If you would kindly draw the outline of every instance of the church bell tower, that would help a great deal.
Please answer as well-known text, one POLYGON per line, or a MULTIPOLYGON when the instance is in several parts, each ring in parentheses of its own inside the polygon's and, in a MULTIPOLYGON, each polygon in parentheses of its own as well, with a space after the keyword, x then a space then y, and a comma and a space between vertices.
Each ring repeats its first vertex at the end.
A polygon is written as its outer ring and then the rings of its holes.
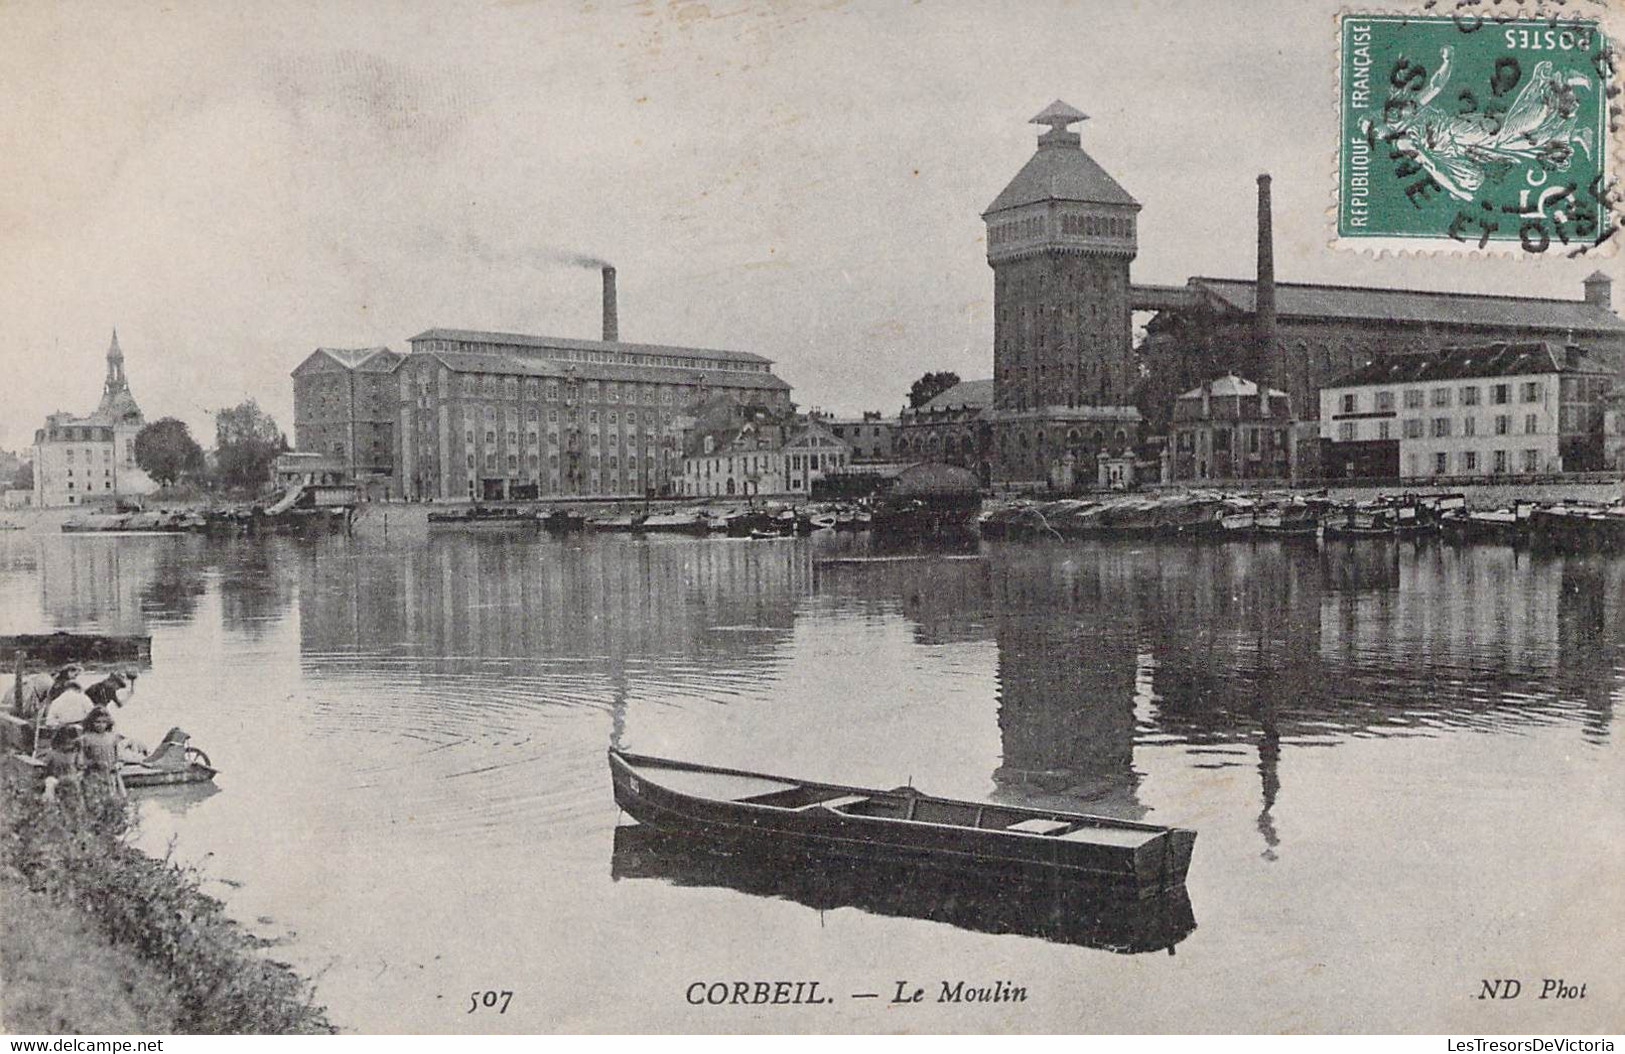
MULTIPOLYGON (((1129 268, 1137 250, 1136 220, 1140 205, 1082 149, 1080 135, 1069 128, 1088 117, 1059 99, 1030 120, 1049 129, 1039 135, 1037 152, 984 212, 988 262, 994 273, 994 394, 995 474, 1007 480, 1054 480, 1063 460, 1071 473, 1094 476, 1094 463, 1103 452, 1121 454, 1135 439, 1140 416, 1132 406, 1137 375, 1132 350, 1129 268)), ((1088 480, 1068 478, 1065 485, 1081 485, 1088 480)))

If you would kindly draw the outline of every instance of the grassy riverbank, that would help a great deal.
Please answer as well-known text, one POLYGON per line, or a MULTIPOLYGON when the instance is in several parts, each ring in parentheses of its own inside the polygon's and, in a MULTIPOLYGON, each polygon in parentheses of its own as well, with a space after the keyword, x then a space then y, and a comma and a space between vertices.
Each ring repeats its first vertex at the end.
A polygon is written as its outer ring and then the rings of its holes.
POLYGON ((0 887, 5 917, 3 995, 4 1027, 12 1032, 332 1033, 324 1008, 314 1004, 311 984, 286 965, 268 958, 263 945, 227 917, 220 902, 201 891, 197 873, 170 860, 157 860, 128 845, 130 810, 118 806, 76 821, 8 778, 0 783, 0 887))

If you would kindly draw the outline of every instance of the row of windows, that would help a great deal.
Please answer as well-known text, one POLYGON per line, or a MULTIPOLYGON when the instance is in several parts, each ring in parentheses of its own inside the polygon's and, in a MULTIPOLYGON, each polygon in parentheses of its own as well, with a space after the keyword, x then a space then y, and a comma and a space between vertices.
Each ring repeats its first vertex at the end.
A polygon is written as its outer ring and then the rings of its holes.
MULTIPOLYGON (((1407 418, 1400 422, 1404 439, 1418 439, 1428 435, 1434 438, 1447 438, 1456 433, 1453 418, 1436 416, 1429 421, 1422 418, 1407 418)), ((1346 421, 1338 423, 1338 441, 1349 442, 1372 438, 1385 441, 1399 437, 1394 434, 1394 421, 1382 420, 1375 422, 1375 436, 1363 430, 1362 422, 1346 421)), ((1503 414, 1492 418, 1493 435, 1512 435, 1512 415, 1503 414)), ((1521 434, 1540 434, 1540 415, 1532 413, 1524 415, 1521 434)), ((1460 420, 1459 435, 1469 437, 1477 434, 1477 417, 1467 416, 1460 420)))
MULTIPOLYGON (((1539 449, 1527 449, 1517 452, 1500 449, 1492 451, 1460 451, 1455 456, 1455 466, 1457 474, 1472 474, 1487 471, 1497 474, 1504 474, 1510 472, 1514 454, 1518 455, 1516 463, 1520 471, 1527 473, 1539 472, 1541 468, 1541 457, 1539 449)), ((1429 463, 1425 463, 1418 454, 1408 454, 1406 461, 1406 476, 1417 476, 1422 474, 1423 465, 1427 464, 1434 475, 1445 475, 1451 472, 1451 455, 1447 452, 1436 452, 1429 463)))
POLYGON ((1133 236, 1133 219, 1129 217, 1100 216, 1088 214, 1078 215, 1069 214, 1062 216, 1061 228, 1063 234, 1128 238, 1133 236))
MULTIPOLYGON (((601 460, 599 455, 593 454, 587 460, 592 467, 597 467, 601 464, 606 464, 611 470, 620 466, 621 458, 615 455, 610 455, 601 460)), ((497 454, 486 454, 483 464, 487 470, 495 470, 500 467, 497 454)), ((521 462, 518 455, 508 454, 505 460, 506 467, 511 473, 519 468, 521 462)), ((525 462, 533 468, 541 465, 541 457, 537 452, 531 452, 525 462)), ((640 458, 634 454, 624 457, 625 466, 630 469, 638 467, 640 458)), ((556 468, 560 465, 560 454, 554 453, 548 456, 547 462, 549 467, 556 468)), ((466 458, 466 467, 471 470, 477 467, 476 456, 470 453, 466 458)), ((652 456, 648 456, 643 460, 652 467, 658 460, 652 456)))
MULTIPOLYGON (((645 404, 659 403, 670 405, 673 399, 674 386, 640 385, 630 382, 569 381, 564 384, 564 394, 572 398, 579 392, 584 392, 586 399, 596 401, 601 395, 609 402, 621 401, 624 393, 626 403, 637 402, 640 391, 645 404)), ((514 376, 502 376, 470 373, 461 375, 461 392, 466 395, 481 394, 488 397, 502 396, 513 400, 520 396, 520 379, 514 376)), ((561 393, 561 383, 556 380, 548 380, 544 386, 538 378, 525 378, 523 391, 526 398, 535 399, 545 393, 546 400, 557 401, 561 393)))
POLYGON ((113 438, 112 428, 89 426, 65 426, 39 430, 36 434, 36 442, 70 442, 75 441, 110 442, 113 438))
MULTIPOLYGON (((1134 233, 1133 217, 1070 213, 1061 215, 1060 233, 1073 236, 1131 238, 1134 233)), ((987 233, 989 246, 1042 237, 1047 231, 1046 217, 1031 216, 1025 218, 992 225, 987 233)))
MULTIPOLYGON (((1454 389, 1450 387, 1414 388, 1402 390, 1404 409, 1418 409, 1430 404, 1434 408, 1450 407, 1457 397, 1463 407, 1481 405, 1483 389, 1475 384, 1454 389)), ((1524 403, 1535 403, 1544 399, 1545 385, 1538 381, 1528 381, 1517 384, 1519 400, 1524 403)), ((1511 402, 1512 387, 1510 383, 1489 385, 1489 401, 1491 405, 1504 405, 1511 402)), ((1377 412, 1394 411, 1396 392, 1389 390, 1382 390, 1374 393, 1372 409, 1377 412)), ((1340 412, 1346 414, 1363 412, 1360 393, 1344 393, 1339 400, 1340 412)))
MULTIPOLYGON (((637 411, 628 409, 625 413, 624 420, 627 425, 636 425, 641 422, 651 427, 660 423, 662 416, 658 411, 646 411, 640 419, 637 411)), ((487 421, 494 421, 498 415, 495 406, 485 405, 481 414, 479 407, 470 407, 468 416, 482 416, 487 421)), ((612 425, 620 424, 622 419, 619 411, 612 410, 607 412, 607 422, 612 425)), ((527 408, 525 418, 531 423, 539 420, 539 411, 535 406, 527 408)), ((573 408, 565 411, 564 418, 573 423, 579 419, 579 411, 573 408)), ((587 410, 588 423, 597 424, 600 419, 600 410, 587 410)), ((550 409, 547 413, 547 422, 556 423, 561 419, 558 409, 550 409)), ((517 416, 511 409, 502 416, 511 423, 517 421, 517 416)), ((669 411, 664 414, 664 421, 669 424, 672 416, 669 411)))
MULTIPOLYGON (((1287 448, 1286 430, 1250 428, 1233 432, 1229 429, 1215 428, 1210 431, 1210 448, 1215 453, 1233 453, 1234 436, 1244 436, 1245 449, 1248 454, 1261 454, 1264 440, 1273 436, 1274 447, 1278 455, 1285 455, 1287 448)), ((1179 430, 1176 435, 1176 451, 1184 453, 1195 451, 1197 430, 1179 430)))
MULTIPOLYGON (((646 447, 656 444, 656 437, 651 434, 631 435, 618 433, 604 438, 604 445, 636 446, 640 443, 646 447)), ((526 433, 526 445, 534 447, 540 444, 540 434, 535 429, 526 433)), ((484 443, 487 448, 495 448, 498 436, 497 431, 485 431, 484 443)), ((475 431, 465 431, 465 449, 472 450, 477 448, 475 431)), ((513 447, 518 446, 518 432, 510 431, 506 433, 506 446, 513 447)), ((547 433, 548 445, 559 445, 561 441, 559 431, 553 430, 547 433)), ((596 447, 600 445, 601 434, 593 432, 588 434, 589 445, 596 447)), ((580 438, 571 434, 568 441, 573 444, 580 438)), ((426 442, 420 442, 420 448, 427 450, 431 446, 426 442)), ((342 452, 342 444, 334 444, 335 452, 342 452)), ((374 451, 382 449, 375 444, 374 451)))
POLYGON ((697 369, 720 370, 739 372, 770 372, 770 363, 707 357, 670 355, 654 355, 636 352, 558 348, 540 348, 533 346, 504 345, 484 342, 441 340, 437 339, 414 342, 414 351, 456 351, 476 353, 507 353, 523 355, 537 355, 556 360, 697 369))

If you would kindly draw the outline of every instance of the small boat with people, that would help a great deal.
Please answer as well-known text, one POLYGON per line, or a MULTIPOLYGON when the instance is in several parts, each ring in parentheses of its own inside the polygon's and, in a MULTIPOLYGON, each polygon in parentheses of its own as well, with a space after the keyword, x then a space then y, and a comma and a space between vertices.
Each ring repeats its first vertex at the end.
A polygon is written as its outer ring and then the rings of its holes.
MULTIPOLYGON (((143 635, 116 635, 59 632, 0 636, 0 659, 10 673, 0 680, 0 753, 12 772, 44 781, 48 756, 58 736, 89 731, 98 714, 105 720, 129 703, 136 689, 139 666, 151 666, 151 637, 143 635), (90 674, 86 665, 103 666, 104 673, 90 674)), ((119 735, 117 752, 119 780, 129 789, 213 781, 217 771, 207 755, 193 746, 184 730, 173 726, 154 749, 119 735)))
MULTIPOLYGON (((156 748, 148 751, 138 747, 120 754, 119 777, 127 789, 136 789, 209 782, 218 774, 207 754, 191 745, 189 735, 177 726, 169 730, 156 748)), ((47 763, 43 755, 50 739, 28 721, 8 712, 0 712, 0 724, 6 728, 6 739, 11 745, 7 753, 7 761, 14 773, 39 782, 44 782, 47 763), (37 738, 37 745, 31 748, 26 745, 37 738)))
POLYGON ((789 846, 812 855, 903 862, 1015 879, 1036 877, 1105 886, 1143 899, 1183 886, 1190 864, 1196 831, 1048 809, 940 798, 907 786, 882 791, 639 755, 612 748, 608 752, 615 802, 634 819, 653 828, 728 845, 789 846))

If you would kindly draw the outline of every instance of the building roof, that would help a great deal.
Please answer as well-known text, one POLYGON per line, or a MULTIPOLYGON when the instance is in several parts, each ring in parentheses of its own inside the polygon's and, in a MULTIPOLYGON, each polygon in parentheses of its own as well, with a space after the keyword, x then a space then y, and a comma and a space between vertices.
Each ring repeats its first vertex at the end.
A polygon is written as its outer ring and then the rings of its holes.
POLYGON ((1028 123, 1049 125, 1062 127, 1087 119, 1087 115, 1061 100, 1057 98, 1031 119, 1028 123))
POLYGON ((409 339, 411 343, 428 340, 445 340, 465 343, 505 345, 523 348, 625 352, 644 355, 678 355, 733 361, 770 364, 774 360, 749 352, 632 343, 615 341, 611 342, 487 331, 432 328, 409 339))
MULTIPOLYGON (((1212 380, 1207 386, 1200 386, 1182 394, 1179 399, 1200 399, 1204 394, 1204 387, 1210 397, 1255 396, 1259 394, 1259 385, 1232 373, 1212 380)), ((1268 391, 1271 396, 1287 397, 1288 393, 1273 388, 1268 391)))
MULTIPOLYGON (((1358 319, 1368 321, 1435 324, 1471 327, 1515 327, 1538 330, 1625 334, 1625 321, 1601 306, 1582 301, 1467 293, 1281 282, 1276 285, 1277 317, 1358 319)), ((1247 315, 1255 311, 1256 282, 1251 279, 1224 279, 1197 276, 1188 282, 1224 307, 1247 315)))
POLYGON ((1611 370, 1586 360, 1583 353, 1570 356, 1543 342, 1499 343, 1474 347, 1447 348, 1435 353, 1396 355, 1374 361, 1328 383, 1326 389, 1382 384, 1401 384, 1472 378, 1487 378, 1560 372, 1613 374, 1611 370))
POLYGON ((371 373, 393 373, 405 357, 384 346, 377 347, 345 348, 319 347, 290 372, 297 374, 313 364, 322 360, 329 360, 348 370, 371 373))
POLYGON ((809 421, 796 428, 787 438, 785 444, 786 449, 793 447, 806 447, 811 448, 833 446, 844 448, 848 445, 821 422, 817 421, 809 421))
POLYGON ((1092 158, 1082 150, 1078 134, 1065 130, 1066 126, 1087 119, 1087 115, 1057 99, 1032 119, 1029 123, 1048 125, 1051 130, 1039 136, 1039 148, 1015 177, 985 210, 984 215, 1045 201, 1070 201, 1136 207, 1139 203, 1092 158))
POLYGON ((991 378, 977 380, 963 381, 939 394, 920 407, 915 408, 915 412, 965 407, 985 407, 993 404, 994 382, 991 378))
POLYGON ((484 373, 560 379, 573 375, 589 381, 622 381, 669 384, 674 383, 693 383, 696 378, 702 378, 709 387, 781 390, 789 391, 791 385, 770 373, 659 366, 640 366, 611 363, 576 364, 552 359, 523 357, 519 355, 438 351, 417 353, 435 358, 455 373, 484 373))
POLYGON ((369 372, 392 372, 399 364, 403 357, 385 346, 349 349, 320 347, 316 352, 325 354, 351 369, 359 369, 369 372))

